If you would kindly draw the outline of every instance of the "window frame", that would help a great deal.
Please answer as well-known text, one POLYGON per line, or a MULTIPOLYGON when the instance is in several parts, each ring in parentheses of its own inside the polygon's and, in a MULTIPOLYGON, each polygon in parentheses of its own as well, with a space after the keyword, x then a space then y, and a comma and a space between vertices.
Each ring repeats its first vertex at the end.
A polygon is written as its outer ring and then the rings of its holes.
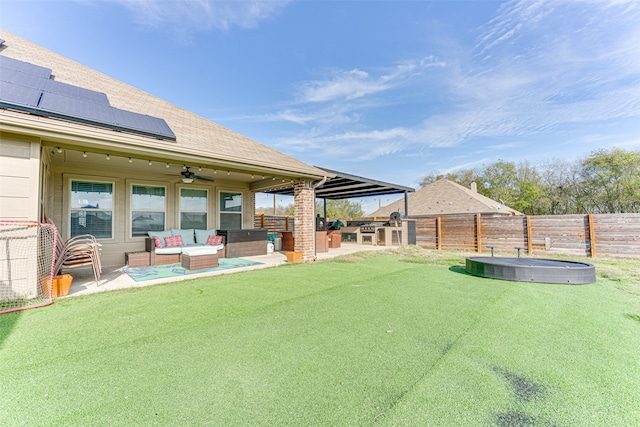
POLYGON ((223 215, 229 214, 234 215, 240 215, 240 229, 242 229, 244 224, 245 192, 241 190, 235 189, 219 189, 217 192, 217 198, 216 203, 218 220, 217 224, 220 229, 223 229, 223 223, 222 219, 223 215), (222 208, 222 194, 229 193, 236 195, 240 195, 241 201, 240 211, 224 211, 222 208))
POLYGON ((167 230, 168 219, 169 191, 168 185, 165 183, 155 183, 135 181, 131 181, 127 183, 128 192, 127 215, 128 219, 127 230, 127 238, 132 240, 143 239, 149 236, 147 234, 136 236, 133 235, 133 215, 137 212, 145 212, 156 213, 161 211, 154 209, 134 209, 134 204, 133 199, 135 186, 141 187, 160 188, 164 188, 164 204, 162 212, 164 215, 163 231, 167 230))
POLYGON ((210 206, 211 201, 209 188, 197 186, 179 186, 177 193, 177 202, 178 208, 177 217, 178 227, 183 230, 182 221, 182 213, 205 213, 206 216, 205 227, 204 229, 208 229, 210 226, 211 211, 210 206), (206 201, 205 205, 206 207, 204 211, 182 210, 182 190, 193 190, 204 191, 206 194, 206 201))
POLYGON ((66 209, 68 209, 66 216, 67 220, 67 231, 65 234, 67 238, 75 237, 72 234, 72 216, 73 212, 111 212, 111 222, 110 237, 102 237, 94 236, 99 240, 104 241, 115 240, 115 231, 116 213, 117 209, 116 205, 117 197, 117 186, 115 180, 99 178, 76 176, 68 176, 68 189, 68 198, 65 202, 66 209), (111 184, 111 207, 107 209, 105 208, 75 208, 72 206, 73 202, 73 182, 97 184, 111 184))

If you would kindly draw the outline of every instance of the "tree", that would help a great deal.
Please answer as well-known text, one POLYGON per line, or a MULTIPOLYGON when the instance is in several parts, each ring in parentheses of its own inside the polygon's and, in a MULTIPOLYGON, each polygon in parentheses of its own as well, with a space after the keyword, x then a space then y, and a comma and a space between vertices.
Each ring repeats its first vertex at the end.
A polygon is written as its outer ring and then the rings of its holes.
POLYGON ((542 201, 545 206, 541 214, 547 214, 554 215, 577 213, 577 199, 576 195, 577 179, 579 171, 575 163, 571 163, 565 160, 557 159, 553 159, 540 165, 539 170, 544 197, 542 201))
POLYGON ((515 163, 500 160, 484 168, 481 178, 483 185, 479 186, 479 192, 484 195, 505 205, 512 207, 516 203, 518 194, 517 187, 517 175, 515 163))
MULTIPOLYGON (((341 199, 337 200, 327 200, 327 218, 354 218, 361 217, 364 215, 361 203, 359 202, 353 202, 348 199, 341 199)), ((320 216, 324 216, 324 202, 321 200, 316 200, 316 212, 320 214, 320 216)))
POLYGON ((433 183, 441 179, 446 179, 450 181, 455 182, 470 189, 472 182, 478 182, 479 176, 477 169, 463 169, 455 172, 450 172, 446 174, 433 174, 427 175, 418 183, 421 188, 433 183))
MULTIPOLYGON (((278 216, 293 216, 294 206, 292 203, 287 205, 277 205, 275 215, 278 216)), ((273 206, 269 207, 256 207, 255 212, 258 214, 263 213, 266 215, 272 215, 274 214, 273 210, 273 206)))
POLYGON ((595 151, 581 163, 581 181, 580 190, 585 210, 590 213, 623 213, 640 212, 640 152, 615 148, 610 150, 599 150, 595 151))

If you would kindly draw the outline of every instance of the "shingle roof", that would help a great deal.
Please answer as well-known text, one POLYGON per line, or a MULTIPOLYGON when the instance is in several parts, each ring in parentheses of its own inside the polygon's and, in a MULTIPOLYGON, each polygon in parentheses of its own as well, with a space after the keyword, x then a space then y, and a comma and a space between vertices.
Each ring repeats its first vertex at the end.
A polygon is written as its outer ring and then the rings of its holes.
MULTIPOLYGON (((323 171, 186 110, 103 74, 5 31, 0 29, 0 39, 4 40, 0 54, 16 59, 52 69, 52 73, 57 81, 105 93, 112 107, 164 119, 176 135, 176 142, 159 141, 155 139, 131 135, 118 135, 114 132, 93 129, 89 126, 70 123, 64 123, 64 129, 68 132, 86 132, 91 129, 92 134, 122 142, 126 145, 158 150, 165 150, 170 153, 194 155, 211 161, 215 160, 230 165, 235 164, 250 170, 254 167, 286 172, 294 176, 319 178, 327 174, 323 171)), ((62 129, 59 120, 40 117, 36 119, 22 113, 4 110, 0 110, 0 123, 12 120, 18 123, 38 122, 39 126, 50 126, 62 129)))
MULTIPOLYGON (((511 215, 522 215, 522 213, 451 181, 445 179, 441 179, 408 195, 408 211, 409 216, 420 215, 456 214, 465 213, 489 213, 511 215)), ((403 212, 404 208, 404 198, 378 209, 368 216, 387 217, 394 211, 403 212)))

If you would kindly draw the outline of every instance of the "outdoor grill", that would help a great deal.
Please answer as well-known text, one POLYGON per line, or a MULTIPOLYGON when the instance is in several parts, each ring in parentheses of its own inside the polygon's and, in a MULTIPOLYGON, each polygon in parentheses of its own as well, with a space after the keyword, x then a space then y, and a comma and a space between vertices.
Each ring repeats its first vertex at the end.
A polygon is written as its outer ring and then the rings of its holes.
POLYGON ((376 231, 376 229, 379 225, 372 223, 367 223, 369 224, 364 224, 360 225, 360 233, 369 234, 374 234, 376 231))

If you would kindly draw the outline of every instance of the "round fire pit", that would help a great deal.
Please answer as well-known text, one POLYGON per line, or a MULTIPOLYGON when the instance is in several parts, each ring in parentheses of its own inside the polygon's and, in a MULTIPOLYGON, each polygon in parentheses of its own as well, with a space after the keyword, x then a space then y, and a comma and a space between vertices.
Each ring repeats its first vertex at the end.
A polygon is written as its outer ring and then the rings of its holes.
POLYGON ((466 269, 467 273, 477 276, 503 280, 526 282, 548 283, 555 284, 588 284, 596 282, 595 271, 595 266, 591 264, 580 262, 547 259, 504 257, 466 257, 466 269))

